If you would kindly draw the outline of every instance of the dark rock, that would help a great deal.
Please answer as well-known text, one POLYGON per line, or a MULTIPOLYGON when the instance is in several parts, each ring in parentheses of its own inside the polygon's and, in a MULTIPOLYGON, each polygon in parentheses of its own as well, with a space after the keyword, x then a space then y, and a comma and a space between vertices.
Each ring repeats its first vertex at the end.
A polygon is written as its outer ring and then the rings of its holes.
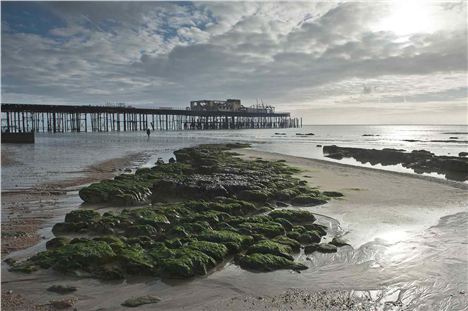
POLYGON ((175 157, 171 157, 168 161, 170 163, 174 163, 177 161, 173 158, 175 157))
POLYGON ((285 258, 283 257, 270 254, 263 254, 255 253, 253 254, 247 255, 240 257, 238 261, 240 266, 244 269, 262 272, 272 271, 281 269, 304 270, 308 267, 304 265, 285 258))
POLYGON ((148 295, 145 296, 135 297, 128 299, 122 303, 122 306, 129 307, 137 307, 142 305, 151 304, 157 303, 161 301, 161 299, 157 297, 148 295))
POLYGON ((301 223, 314 222, 316 219, 314 215, 311 212, 303 210, 298 210, 283 209, 279 210, 275 210, 269 213, 268 215, 274 219, 280 218, 285 219, 289 221, 294 224, 301 223))
POLYGON ((341 246, 349 245, 349 243, 347 241, 340 237, 334 237, 330 243, 330 244, 334 245, 338 247, 343 247, 341 246))
POLYGON ((320 235, 320 236, 324 236, 328 233, 326 231, 327 227, 322 225, 316 224, 303 224, 304 228, 309 231, 314 231, 320 235))
POLYGON ((281 201, 276 201, 276 206, 279 207, 287 207, 290 205, 286 203, 281 201))
POLYGON ((298 240, 301 244, 318 243, 321 241, 321 237, 320 234, 314 231, 308 231, 308 232, 300 234, 300 235, 298 238, 298 240))
POLYGON ((88 210, 78 209, 80 210, 75 210, 68 213, 65 217, 65 222, 68 223, 78 223, 82 222, 86 223, 98 221, 101 217, 99 213, 94 210, 86 209, 88 210))
POLYGON ((264 240, 253 245, 248 248, 246 253, 247 255, 255 253, 266 254, 270 254, 283 257, 292 261, 295 259, 291 256, 292 250, 289 246, 276 242, 272 241, 264 240))
POLYGON ((457 155, 459 155, 459 157, 467 157, 468 156, 468 152, 461 152, 457 155))
POLYGON ((333 198, 337 197, 341 197, 345 196, 341 193, 336 191, 325 191, 323 192, 322 193, 322 194, 328 197, 332 197, 333 198))
POLYGON ((300 246, 301 246, 299 242, 295 240, 285 236, 277 236, 279 237, 275 237, 272 241, 285 245, 289 246, 293 252, 298 253, 300 250, 300 246))
POLYGON ((369 163, 373 165, 379 164, 384 165, 394 165, 401 164, 403 167, 412 169, 417 174, 434 172, 445 175, 447 179, 462 181, 468 180, 468 158, 448 156, 436 156, 435 154, 425 150, 414 150, 408 153, 397 149, 388 149, 378 150, 374 149, 352 148, 333 146, 324 146, 323 151, 326 156, 335 159, 341 159, 351 157, 362 163, 369 163))
POLYGON ((48 291, 55 292, 61 294, 67 294, 75 291, 78 289, 74 286, 66 285, 52 285, 46 290, 48 291))
POLYGON ((335 245, 329 244, 322 244, 315 243, 307 245, 306 245, 304 249, 305 254, 309 254, 316 251, 316 252, 325 253, 333 253, 337 252, 337 248, 335 245))
POLYGON ((60 247, 65 245, 69 243, 70 240, 68 238, 64 237, 56 237, 58 238, 54 238, 46 242, 46 249, 52 249, 60 247))
POLYGON ((153 236, 158 234, 158 232, 156 228, 150 225, 134 225, 136 226, 131 226, 126 229, 125 234, 130 237, 147 236, 153 236))
POLYGON ((292 203, 295 205, 313 206, 317 205, 321 205, 327 203, 326 199, 322 198, 319 198, 313 195, 298 195, 292 199, 292 203))
POLYGON ((77 300, 76 298, 66 298, 68 299, 58 300, 53 300, 49 301, 50 306, 51 306, 56 310, 68 309, 72 307, 73 307, 77 300))

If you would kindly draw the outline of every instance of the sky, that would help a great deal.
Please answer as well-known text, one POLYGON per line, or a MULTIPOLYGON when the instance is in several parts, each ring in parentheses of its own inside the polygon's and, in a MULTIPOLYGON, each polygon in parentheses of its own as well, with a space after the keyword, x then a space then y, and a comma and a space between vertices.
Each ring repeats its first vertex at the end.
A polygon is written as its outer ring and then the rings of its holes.
POLYGON ((303 118, 305 124, 467 124, 468 100, 467 2, 404 1, 366 2, 329 1, 325 2, 35 2, 1 2, 1 94, 3 103, 100 105, 121 102, 138 107, 162 107, 185 108, 191 100, 239 98, 246 107, 255 104, 258 100, 303 118))

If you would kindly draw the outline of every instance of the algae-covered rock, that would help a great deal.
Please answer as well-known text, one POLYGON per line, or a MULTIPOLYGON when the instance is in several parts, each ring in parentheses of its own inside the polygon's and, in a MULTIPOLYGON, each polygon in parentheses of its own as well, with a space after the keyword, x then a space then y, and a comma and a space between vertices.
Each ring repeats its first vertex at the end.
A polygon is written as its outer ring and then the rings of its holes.
POLYGON ((350 244, 344 239, 340 237, 334 237, 330 243, 330 244, 334 245, 338 247, 340 247, 345 246, 350 244))
POLYGON ((61 223, 57 223, 53 226, 52 231, 53 234, 56 235, 70 234, 77 233, 86 233, 89 227, 89 224, 84 222, 74 223, 68 223, 65 222, 61 223))
POLYGON ((305 254, 308 254, 313 252, 328 253, 333 253, 337 252, 337 247, 334 245, 326 243, 321 244, 315 243, 311 243, 313 244, 306 245, 304 249, 305 254))
POLYGON ((70 212, 66 214, 65 218, 65 222, 68 223, 78 223, 82 222, 86 223, 98 221, 101 217, 99 213, 94 210, 88 209, 78 209, 80 210, 75 210, 70 212))
POLYGON ((107 280, 121 279, 130 274, 139 274, 175 278, 188 278, 206 273, 232 255, 247 254, 238 261, 245 268, 260 271, 270 271, 278 269, 304 269, 305 266, 295 263, 291 254, 300 250, 301 245, 317 242, 326 234, 326 228, 312 223, 316 220, 311 212, 300 210, 274 210, 278 205, 289 206, 293 203, 305 205, 325 203, 330 197, 292 175, 300 171, 288 166, 281 161, 268 161, 261 159, 250 161, 241 158, 229 149, 245 146, 234 144, 202 145, 175 151, 177 161, 171 160, 167 164, 160 160, 155 167, 137 169, 134 174, 121 174, 112 179, 93 184, 80 190, 80 197, 87 203, 107 203, 117 206, 140 205, 136 208, 122 209, 118 212, 101 214, 91 209, 80 209, 67 214, 64 222, 55 224, 52 231, 57 237, 47 243, 48 251, 39 253, 25 261, 13 264, 12 269, 28 272, 43 268, 51 268, 79 276, 89 276, 107 280))
POLYGON ((147 236, 154 236, 158 234, 158 233, 157 229, 150 225, 135 225, 127 228, 125 232, 126 236, 130 237, 147 236))
POLYGON ((250 235, 251 234, 255 233, 257 234, 261 234, 267 237, 271 238, 279 235, 283 235, 285 234, 285 230, 283 226, 279 223, 275 222, 264 222, 256 223, 246 222, 238 225, 239 228, 248 230, 250 235))
POLYGON ((116 247, 115 250, 116 256, 116 260, 119 261, 121 267, 126 270, 127 273, 134 274, 150 274, 154 272, 154 266, 152 261, 151 256, 147 255, 145 251, 140 247, 134 246, 132 247, 126 246, 122 247, 116 247))
POLYGON ((64 237, 56 237, 46 242, 46 249, 51 250, 49 249, 54 249, 65 245, 69 243, 70 241, 68 238, 64 237))
POLYGON ((275 219, 280 218, 285 219, 289 221, 294 224, 310 222, 314 222, 316 219, 314 215, 311 212, 303 210, 279 209, 281 210, 275 210, 269 213, 268 215, 273 218, 275 219))
POLYGON ((316 224, 303 224, 303 226, 306 230, 310 231, 314 231, 318 233, 319 235, 324 236, 327 234, 327 230, 326 232, 327 227, 322 225, 316 224))
POLYGON ((286 231, 291 231, 293 227, 293 224, 288 220, 284 218, 275 218, 275 222, 280 223, 286 231))
POLYGON ((268 195, 266 192, 259 190, 243 190, 236 196, 241 200, 250 201, 252 202, 263 203, 267 201, 268 199, 268 195))
POLYGON ((294 259, 290 254, 292 253, 292 249, 288 246, 277 242, 265 240, 263 240, 253 245, 248 248, 246 254, 260 253, 263 254, 270 254, 283 257, 290 260, 294 260, 294 259))
POLYGON ((299 195, 295 197, 292 199, 292 203, 295 205, 299 205, 312 206, 319 205, 327 203, 327 201, 325 198, 321 198, 311 195, 306 195, 302 194, 304 195, 299 195))
POLYGON ((192 241, 186 245, 187 248, 199 251, 211 257, 217 261, 217 262, 221 262, 222 261, 227 257, 228 253, 228 248, 224 245, 220 243, 217 243, 205 241, 192 241))
POLYGON ((162 259, 159 263, 161 276, 172 278, 186 278, 198 275, 206 275, 208 270, 216 266, 216 260, 209 256, 199 251, 192 249, 176 249, 171 258, 162 259))
POLYGON ((262 272, 266 272, 271 271, 282 269, 303 270, 307 269, 307 266, 304 265, 285 258, 283 257, 270 254, 263 254, 256 253, 248 255, 242 256, 239 259, 239 263, 240 267, 244 269, 262 272))
POLYGON ((248 235, 243 235, 235 232, 224 230, 217 231, 213 230, 209 230, 201 233, 201 234, 196 236, 198 240, 207 241, 224 244, 232 254, 233 253, 237 252, 245 248, 253 243, 253 237, 248 235))
POLYGON ((337 197, 341 197, 345 196, 341 193, 336 191, 326 191, 322 192, 322 194, 328 197, 336 198, 337 197))
POLYGON ((138 297, 133 297, 128 299, 124 301, 121 305, 127 307, 138 307, 142 305, 151 304, 157 303, 161 301, 161 299, 157 297, 149 295, 138 297))
POLYGON ((321 237, 320 234, 314 231, 308 231, 304 233, 303 233, 299 236, 297 240, 302 244, 317 243, 321 241, 321 237))
POLYGON ((275 237, 272 241, 285 245, 291 248, 292 251, 296 253, 300 251, 300 246, 301 246, 299 242, 286 236, 277 236, 279 237, 275 237))
POLYGON ((69 244, 50 250, 40 252, 21 264, 22 267, 33 266, 37 266, 46 269, 52 267, 57 270, 67 272, 71 272, 75 270, 81 270, 90 272, 95 267, 109 263, 114 259, 116 255, 110 246, 106 242, 89 240, 86 242, 69 244))

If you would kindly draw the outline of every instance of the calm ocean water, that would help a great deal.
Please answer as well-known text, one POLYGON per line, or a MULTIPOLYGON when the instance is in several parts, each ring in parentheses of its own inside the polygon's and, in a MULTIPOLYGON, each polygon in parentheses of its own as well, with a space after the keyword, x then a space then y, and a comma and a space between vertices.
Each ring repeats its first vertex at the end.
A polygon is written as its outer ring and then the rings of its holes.
MULTIPOLYGON (((2 144, 2 151, 15 161, 12 165, 2 166, 2 190, 16 189, 33 187, 45 182, 53 182, 82 176, 89 165, 138 152, 144 152, 148 154, 147 160, 137 164, 150 166, 159 156, 167 160, 175 149, 205 143, 218 143, 232 141, 251 142, 256 149, 297 156, 335 161, 324 157, 321 148, 316 146, 335 144, 341 146, 369 148, 398 148, 410 151, 424 149, 440 155, 458 155, 459 152, 468 151, 468 125, 458 126, 408 126, 400 125, 396 126, 329 125, 325 126, 305 126, 300 129, 280 129, 197 131, 165 132, 153 132, 149 141, 144 132, 38 134, 35 145, 2 144), (295 133, 314 133, 314 136, 300 136, 295 133), (375 136, 362 136, 368 133, 375 136)), ((373 166, 382 169, 412 173, 412 171, 399 166, 373 166)), ((372 166, 369 164, 362 164, 349 158, 338 162, 361 166, 372 166)), ((434 176, 444 178, 440 174, 434 176)))

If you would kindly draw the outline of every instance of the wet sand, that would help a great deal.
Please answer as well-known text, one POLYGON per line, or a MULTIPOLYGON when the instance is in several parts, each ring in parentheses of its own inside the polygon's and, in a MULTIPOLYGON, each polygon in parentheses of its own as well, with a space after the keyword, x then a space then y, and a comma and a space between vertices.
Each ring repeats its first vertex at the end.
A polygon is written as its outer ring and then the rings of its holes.
MULTIPOLYGON (((146 156, 142 153, 136 153, 120 158, 104 161, 88 167, 83 172, 83 176, 74 179, 64 180, 59 182, 40 184, 42 185, 30 189, 10 190, 2 191, 1 203, 2 209, 2 255, 34 245, 39 241, 40 237, 37 232, 44 220, 54 216, 53 211, 61 206, 57 206, 58 200, 62 199, 67 193, 75 191, 81 186, 96 181, 112 177, 124 168, 131 166, 146 156)), ((2 150, 2 165, 9 165, 13 160, 3 161, 4 154, 2 150)), ((4 157, 10 159, 10 155, 4 157)))
MULTIPOLYGON (((123 157, 104 161, 90 166, 85 169, 81 177, 63 180, 59 182, 41 184, 33 188, 14 190, 2 190, 1 197, 1 214, 2 218, 1 233, 1 248, 2 260, 8 254, 32 247, 40 242, 50 238, 50 220, 59 218, 58 222, 65 213, 79 206, 80 200, 77 192, 80 186, 104 179, 111 178, 125 168, 131 168, 148 157, 145 153, 135 153, 123 157)), ((51 306, 39 305, 22 295, 2 290, 2 310, 50 310, 51 306)), ((13 154, 2 151, 2 167, 16 163, 13 154)))
MULTIPOLYGON (((409 175, 348 166, 322 161, 262 152, 248 149, 238 151, 248 158, 260 157, 272 160, 284 159, 290 164, 301 169, 300 177, 323 190, 335 190, 345 193, 344 199, 336 199, 325 205, 305 208, 320 215, 319 222, 330 226, 335 234, 343 234, 353 247, 342 247, 337 254, 300 254, 298 260, 308 265, 309 269, 300 274, 289 271, 279 271, 271 273, 254 273, 242 270, 230 263, 205 277, 185 282, 168 282, 147 278, 138 278, 115 283, 65 276, 52 271, 40 271, 30 275, 8 272, 6 264, 2 263, 2 290, 12 290, 14 294, 27 295, 29 300, 42 305, 53 299, 72 297, 77 297, 76 309, 81 310, 122 310, 121 303, 132 296, 157 295, 163 300, 157 304, 142 307, 137 310, 362 310, 376 309, 395 310, 464 310, 468 302, 468 285, 466 279, 468 271, 468 214, 466 185, 409 175), (78 292, 65 296, 59 295, 45 291, 51 284, 68 284, 78 287, 78 292)), ((44 248, 44 241, 35 247, 10 254, 16 258, 24 257, 44 248)), ((67 210, 78 207, 76 197, 70 206, 60 212, 62 219, 67 210)), ((45 220, 49 229, 56 222, 56 218, 45 220)), ((23 310, 6 306, 4 310, 23 310)))

